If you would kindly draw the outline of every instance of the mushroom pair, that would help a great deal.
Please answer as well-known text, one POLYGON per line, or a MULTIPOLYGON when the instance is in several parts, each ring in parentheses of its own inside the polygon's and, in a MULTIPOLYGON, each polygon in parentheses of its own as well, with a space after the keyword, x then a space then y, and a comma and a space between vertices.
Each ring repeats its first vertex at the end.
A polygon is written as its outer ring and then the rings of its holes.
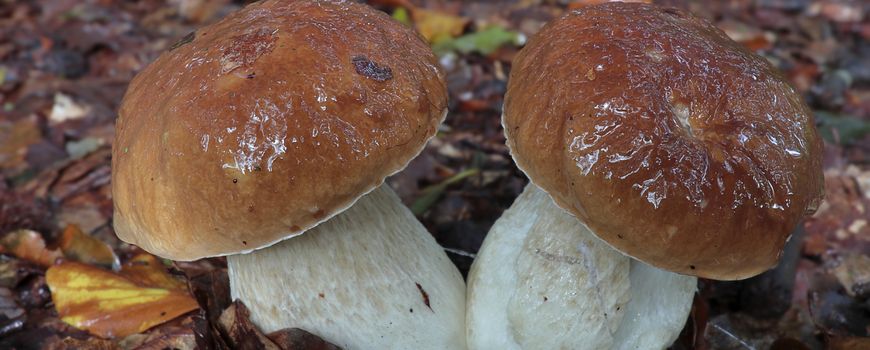
MULTIPOLYGON (((447 94, 443 74, 425 41, 381 12, 349 1, 266 1, 255 3, 184 38, 132 81, 120 110, 113 153, 114 224, 119 237, 163 257, 180 260, 227 255, 233 297, 247 303, 255 323, 267 332, 286 327, 301 327, 347 349, 413 348, 462 349, 466 343, 465 287, 462 278, 432 237, 382 181, 404 167, 434 134, 445 114, 447 94)), ((512 155, 533 182, 491 230, 469 277, 468 340, 472 348, 663 348, 673 341, 685 321, 696 279, 673 273, 734 280, 757 274, 774 264, 790 230, 806 212, 817 207, 821 192, 820 143, 805 105, 768 63, 742 49, 709 24, 675 10, 635 4, 607 4, 574 11, 544 28, 516 58, 506 98, 504 124, 512 155)))
POLYGON ((164 53, 131 82, 120 109, 113 152, 114 225, 119 237, 152 253, 177 261, 227 255, 232 296, 246 303, 254 321, 265 333, 288 327, 304 328, 345 349, 427 348, 460 349, 465 347, 465 284, 459 272, 433 238, 383 181, 402 168, 423 149, 446 115, 447 97, 444 75, 427 43, 411 30, 381 12, 351 1, 267 1, 251 4, 212 25, 200 28, 164 53))
POLYGON ((483 244, 468 278, 468 346, 473 349, 642 349, 665 348, 674 341, 685 323, 695 286, 695 276, 723 280, 747 279, 774 266, 791 231, 803 216, 816 210, 822 197, 821 142, 815 130, 812 115, 798 94, 766 60, 747 51, 712 25, 679 10, 635 3, 610 3, 577 9, 545 26, 514 59, 504 106, 503 125, 512 157, 532 182, 493 227, 483 244))

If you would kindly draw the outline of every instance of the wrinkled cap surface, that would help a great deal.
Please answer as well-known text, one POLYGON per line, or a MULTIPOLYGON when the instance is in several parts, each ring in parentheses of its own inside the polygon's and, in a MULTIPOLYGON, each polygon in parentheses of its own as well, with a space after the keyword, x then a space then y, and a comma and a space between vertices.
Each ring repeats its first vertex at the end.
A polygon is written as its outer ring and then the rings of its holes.
POLYGON ((446 90, 443 75, 428 45, 410 29, 367 6, 348 1, 262 1, 250 5, 212 25, 200 29, 178 42, 139 74, 130 85, 120 109, 113 152, 113 195, 115 203, 114 225, 120 238, 161 256, 179 260, 237 253, 263 247, 306 230, 349 207, 354 201, 383 182, 384 177, 402 169, 433 136, 446 111, 446 90))
POLYGON ((644 4, 610 3, 574 11, 544 27, 515 58, 506 96, 503 122, 513 158, 532 180, 550 194, 558 205, 584 221, 595 233, 618 250, 657 267, 680 273, 718 279, 741 279, 757 274, 775 265, 787 238, 802 217, 816 209, 822 197, 821 142, 814 127, 812 115, 801 99, 768 62, 742 48, 709 23, 684 12, 644 4))

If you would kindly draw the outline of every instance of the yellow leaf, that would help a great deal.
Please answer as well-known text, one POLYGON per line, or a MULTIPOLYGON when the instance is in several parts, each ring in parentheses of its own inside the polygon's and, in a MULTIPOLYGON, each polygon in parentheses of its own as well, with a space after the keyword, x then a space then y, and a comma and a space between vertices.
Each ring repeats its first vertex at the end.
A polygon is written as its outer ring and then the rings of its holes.
POLYGON ((197 302, 185 293, 175 290, 140 286, 126 278, 112 272, 87 265, 73 262, 67 262, 47 269, 46 281, 51 291, 55 306, 61 319, 77 328, 86 330, 96 335, 107 338, 118 337, 125 337, 131 334, 139 333, 197 308, 197 302))
POLYGON ((403 7, 399 7, 394 10, 394 11, 392 15, 392 18, 401 23, 408 26, 411 26, 411 19, 410 19, 408 11, 403 7))
POLYGON ((119 269, 119 260, 111 248, 105 243, 81 231, 77 225, 68 225, 65 229, 62 236, 60 246, 67 258, 87 264, 100 265, 108 268, 119 269))
POLYGON ((45 242, 41 235, 35 231, 27 230, 16 230, 5 235, 0 242, 0 253, 5 253, 10 254, 22 259, 27 260, 42 266, 47 267, 53 265, 56 260, 63 257, 61 251, 47 249, 45 242))
POLYGON ((129 261, 125 263, 120 273, 125 277, 143 286, 168 289, 182 292, 186 290, 186 285, 179 280, 171 276, 166 270, 163 265, 155 256, 146 253, 142 253, 137 255, 129 261))
POLYGON ((430 43, 434 43, 461 35, 469 20, 465 18, 440 12, 417 8, 413 8, 411 12, 415 25, 420 34, 427 39, 430 43))

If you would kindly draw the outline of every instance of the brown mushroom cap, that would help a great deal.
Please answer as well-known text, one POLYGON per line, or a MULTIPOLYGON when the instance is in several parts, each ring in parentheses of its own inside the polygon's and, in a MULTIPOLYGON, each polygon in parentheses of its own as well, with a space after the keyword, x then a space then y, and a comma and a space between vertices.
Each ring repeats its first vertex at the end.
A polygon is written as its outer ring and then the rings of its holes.
POLYGON ((560 206, 584 221, 593 232, 618 250, 657 267, 680 273, 718 279, 738 279, 756 275, 775 264, 791 231, 803 216, 815 210, 822 198, 821 142, 814 127, 812 115, 799 95, 766 60, 747 51, 709 23, 678 10, 643 4, 609 3, 576 10, 544 27, 514 59, 502 118, 509 146, 517 165, 560 206))
POLYGON ((428 45, 410 29, 381 12, 350 1, 262 1, 250 5, 212 25, 199 29, 164 53, 131 82, 120 109, 113 152, 114 225, 120 238, 161 256, 181 260, 236 253, 263 247, 306 230, 342 211, 415 158, 443 120, 447 98, 444 77, 428 45))

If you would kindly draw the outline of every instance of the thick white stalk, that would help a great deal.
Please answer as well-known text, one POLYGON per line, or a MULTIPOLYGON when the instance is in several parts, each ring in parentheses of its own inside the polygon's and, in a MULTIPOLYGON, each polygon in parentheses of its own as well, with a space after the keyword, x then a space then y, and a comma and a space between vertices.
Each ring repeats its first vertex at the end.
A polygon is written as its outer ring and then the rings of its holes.
POLYGON ((631 299, 625 309, 625 315, 621 324, 614 337, 614 349, 626 350, 633 349, 660 349, 669 346, 676 340, 685 324, 690 311, 697 284, 697 278, 678 274, 656 268, 632 258, 630 275, 631 287, 631 299))
POLYGON ((644 349, 664 348, 672 343, 682 328, 688 314, 695 287, 695 278, 658 270, 623 255, 597 238, 578 220, 556 206, 547 194, 534 185, 529 185, 523 193, 493 226, 478 254, 468 278, 469 288, 467 318, 469 349, 630 349, 640 345, 644 349))
POLYGON ((265 333, 288 327, 302 328, 346 349, 465 349, 465 285, 459 272, 433 238, 386 184, 382 185, 342 213, 299 236, 249 254, 227 256, 232 296, 246 302, 253 320, 265 333))

